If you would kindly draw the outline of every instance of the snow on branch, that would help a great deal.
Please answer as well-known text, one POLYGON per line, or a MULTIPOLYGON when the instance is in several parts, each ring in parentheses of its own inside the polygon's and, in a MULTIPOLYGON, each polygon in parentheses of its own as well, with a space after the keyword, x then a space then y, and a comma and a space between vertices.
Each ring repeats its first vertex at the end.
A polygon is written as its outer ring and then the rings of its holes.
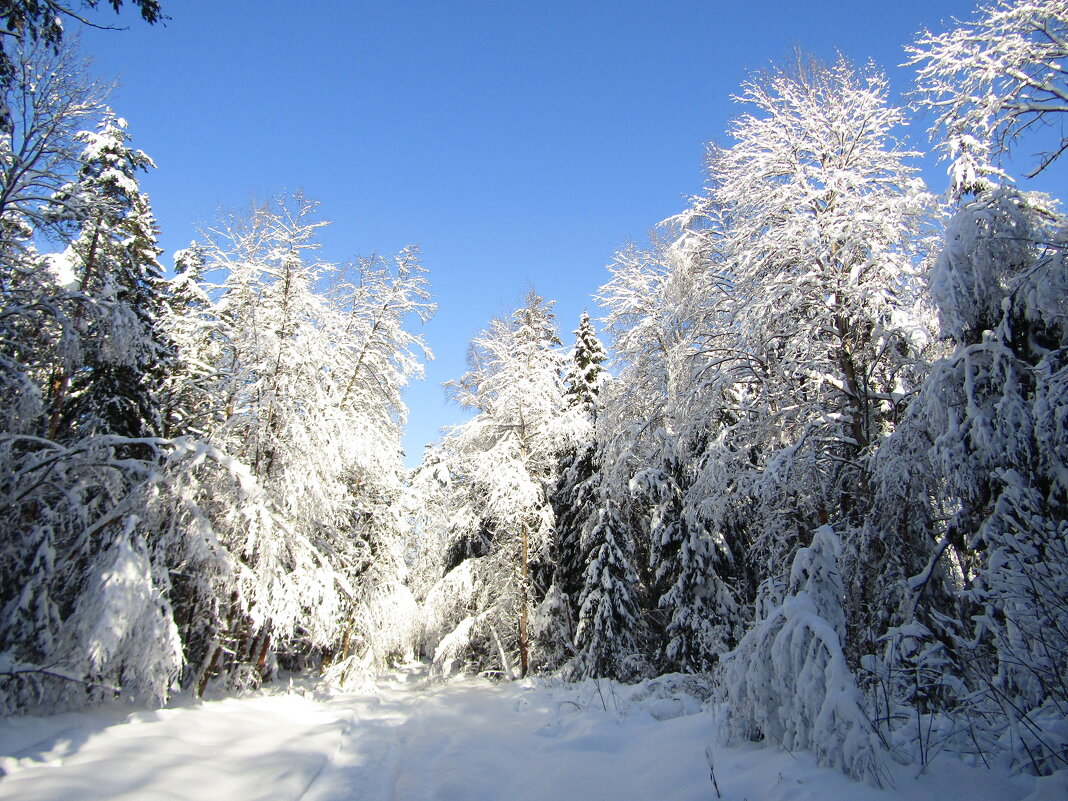
MULTIPOLYGON (((979 17, 941 34, 925 31, 907 51, 911 55, 908 64, 918 66, 918 105, 937 115, 930 134, 942 137, 940 147, 952 164, 954 187, 960 194, 990 187, 993 178, 1005 176, 995 164, 1021 134, 1054 123, 1053 117, 1068 111, 1068 3, 1063 0, 1025 0, 1013 3, 1001 1, 979 7, 979 17)), ((1032 177, 1051 165, 1068 147, 1068 138, 1060 135, 1027 176, 1032 177)))

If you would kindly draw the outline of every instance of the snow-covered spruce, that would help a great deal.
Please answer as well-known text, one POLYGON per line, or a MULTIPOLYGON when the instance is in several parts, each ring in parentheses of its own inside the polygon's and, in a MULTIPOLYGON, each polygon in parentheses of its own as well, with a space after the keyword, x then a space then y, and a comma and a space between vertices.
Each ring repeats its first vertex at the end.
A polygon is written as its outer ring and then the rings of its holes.
POLYGON ((585 539, 589 549, 589 558, 584 575, 584 583, 579 599, 578 621, 574 644, 575 656, 565 665, 565 674, 574 679, 606 677, 628 680, 640 675, 642 662, 638 647, 639 614, 636 572, 633 567, 633 548, 615 504, 611 499, 604 499, 585 539))
POLYGON ((819 764, 839 768, 851 776, 881 786, 886 776, 883 745, 864 711, 862 698, 845 658, 842 645, 845 634, 845 618, 841 607, 842 585, 835 561, 841 546, 831 527, 822 527, 814 533, 811 546, 799 550, 794 558, 786 598, 755 624, 723 664, 725 719, 723 737, 729 744, 761 739, 789 750, 813 751, 819 764))
MULTIPOLYGON (((1063 722, 1068 716, 1068 611, 1062 602, 1068 592, 1068 394, 1068 321, 1063 300, 1068 294, 1068 223, 1042 198, 999 187, 963 204, 948 227, 945 247, 932 274, 931 285, 945 332, 956 349, 934 365, 906 419, 887 447, 876 479, 902 505, 906 489, 920 486, 931 508, 904 521, 917 528, 907 535, 912 542, 926 542, 926 562, 909 579, 899 613, 900 625, 926 628, 942 646, 927 650, 940 674, 949 676, 936 695, 907 684, 898 691, 906 698, 922 696, 927 706, 959 721, 953 748, 1008 753, 1018 767, 1042 773, 1065 768, 1063 722), (938 520, 939 539, 930 540, 925 520, 938 520)), ((906 664, 910 656, 897 632, 889 639, 883 676, 918 675, 906 664)))

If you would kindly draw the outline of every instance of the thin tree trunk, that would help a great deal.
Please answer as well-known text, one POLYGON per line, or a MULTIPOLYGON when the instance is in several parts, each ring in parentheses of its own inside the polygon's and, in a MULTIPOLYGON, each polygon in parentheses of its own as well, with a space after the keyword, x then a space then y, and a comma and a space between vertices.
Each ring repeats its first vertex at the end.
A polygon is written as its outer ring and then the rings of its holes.
POLYGON ((238 596, 237 591, 232 591, 225 624, 221 630, 217 630, 204 662, 201 673, 197 682, 197 697, 202 696, 211 677, 218 672, 220 660, 225 651, 225 643, 231 632, 238 596))
POLYGON ((256 663, 256 668, 260 676, 261 680, 265 679, 264 673, 266 661, 270 646, 271 640, 269 633, 264 632, 262 642, 256 663))
POLYGON ((515 679, 515 675, 512 666, 502 642, 495 627, 491 624, 489 624, 491 635, 498 650, 498 653, 501 660, 502 667, 509 680, 515 679))
POLYGON ((209 652, 210 656, 206 658, 197 682, 196 691, 197 697, 202 697, 206 688, 206 686, 212 675, 216 672, 220 655, 223 649, 220 642, 217 638, 212 641, 209 652))
POLYGON ((529 549, 527 525, 524 521, 521 525, 521 557, 520 586, 521 604, 519 628, 520 678, 524 678, 527 674, 529 665, 528 620, 528 604, 529 549))

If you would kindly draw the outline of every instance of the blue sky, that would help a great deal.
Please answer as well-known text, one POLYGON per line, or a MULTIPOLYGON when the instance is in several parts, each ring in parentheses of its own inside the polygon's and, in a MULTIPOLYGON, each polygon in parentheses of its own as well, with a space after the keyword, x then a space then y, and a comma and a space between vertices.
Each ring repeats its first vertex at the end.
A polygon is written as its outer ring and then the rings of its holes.
MULTIPOLYGON (((591 297, 605 281, 614 250, 628 241, 641 241, 656 222, 682 209, 687 196, 701 190, 704 143, 719 139, 738 109, 729 99, 748 72, 785 59, 796 45, 828 60, 839 50, 856 62, 873 60, 888 71, 895 92, 910 88, 902 46, 924 27, 942 30, 942 20, 971 15, 974 3, 955 0, 682 2, 487 2, 162 0, 169 23, 151 28, 125 10, 122 32, 85 31, 81 41, 99 73, 121 81, 111 101, 116 113, 128 119, 135 144, 153 157, 159 168, 143 180, 162 230, 165 263, 222 209, 244 207, 251 200, 298 188, 321 202, 323 218, 334 221, 324 236, 323 257, 340 260, 420 243, 439 311, 424 333, 438 359, 427 366, 427 381, 408 390, 411 421, 405 444, 411 464, 443 425, 463 419, 462 411, 446 399, 440 384, 463 373, 467 341, 494 316, 514 309, 530 286, 556 301, 562 338, 567 342, 583 308, 599 314, 591 297)), ((933 190, 944 189, 942 168, 927 169, 933 190)), ((927 150, 921 124, 913 132, 918 147, 927 150)))

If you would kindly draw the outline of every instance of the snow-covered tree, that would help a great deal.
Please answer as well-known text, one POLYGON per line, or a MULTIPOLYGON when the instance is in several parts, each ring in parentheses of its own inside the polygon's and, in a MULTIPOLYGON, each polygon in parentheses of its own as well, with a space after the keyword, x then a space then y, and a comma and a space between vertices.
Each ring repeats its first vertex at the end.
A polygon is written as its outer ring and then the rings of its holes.
POLYGON ((732 417, 748 430, 733 446, 745 466, 732 479, 743 497, 752 498, 750 556, 758 573, 775 572, 818 525, 835 519, 855 526, 868 505, 867 461, 893 425, 900 402, 916 379, 913 372, 923 331, 918 278, 918 252, 929 200, 892 131, 905 121, 901 111, 886 105, 886 78, 871 67, 860 71, 841 58, 830 66, 800 56, 790 70, 778 69, 746 82, 738 99, 753 108, 731 124, 734 145, 710 151, 708 193, 697 207, 722 224, 717 245, 728 270, 731 338, 717 345, 718 400, 741 400, 732 417))
POLYGON ((565 379, 568 394, 571 404, 582 407, 589 415, 595 415, 598 395, 605 378, 603 365, 606 359, 606 354, 603 346, 599 340, 588 313, 584 311, 580 317, 579 326, 574 332, 576 338, 571 355, 571 363, 565 379))
MULTIPOLYGON (((924 370, 919 350, 928 340, 919 280, 932 204, 893 134, 905 115, 886 104, 886 79, 873 68, 858 70, 842 59, 828 66, 800 56, 790 68, 773 70, 747 81, 737 99, 750 108, 731 125, 733 144, 710 148, 708 189, 683 213, 661 225, 661 236, 649 250, 625 249, 612 267, 612 280, 600 291, 619 368, 599 417, 605 492, 624 507, 648 598, 645 621, 658 640, 649 651, 665 669, 705 670, 736 643, 756 589, 767 578, 784 585, 783 567, 820 525, 835 520, 846 534, 846 562, 858 565, 858 531, 871 504, 870 460, 894 426, 924 370)), ((868 587, 851 576, 846 588, 851 610, 865 608, 868 587)))
POLYGON ((468 631, 493 641, 493 649, 486 657, 510 672, 513 652, 518 656, 518 673, 524 676, 532 664, 529 625, 532 608, 548 588, 535 586, 533 568, 548 557, 554 534, 554 517, 549 498, 562 452, 581 439, 589 423, 584 414, 568 407, 563 379, 567 358, 560 348, 551 303, 530 291, 523 306, 507 319, 496 319, 471 343, 468 372, 452 386, 458 402, 476 411, 474 418, 454 428, 442 441, 442 449, 449 454, 450 483, 455 495, 454 512, 465 523, 457 533, 464 545, 458 558, 449 561, 460 565, 465 557, 484 561, 479 574, 492 577, 495 584, 486 597, 491 606, 479 610, 478 626, 468 631))
MULTIPOLYGON (((969 730, 985 750, 1010 752, 1020 765, 1042 773, 1064 767, 1062 738, 1055 732, 1068 713, 1068 689, 1063 679, 1068 667, 1068 613, 1062 601, 1068 591, 1068 486, 1065 482, 1068 435, 1064 397, 1068 328, 1063 302, 1068 286, 1068 224, 1041 198, 1002 188, 984 192, 962 206, 948 227, 945 247, 930 277, 944 332, 956 347, 952 354, 934 364, 899 433, 887 447, 896 457, 877 478, 893 488, 903 473, 916 485, 926 483, 935 540, 926 531, 912 538, 926 543, 926 562, 909 579, 898 618, 901 627, 923 625, 951 654, 942 670, 964 682, 935 702, 935 708, 969 710, 969 730)), ((899 634, 889 640, 889 668, 897 669, 903 656, 899 634)), ((947 650, 934 654, 945 661, 947 650)))
POLYGON ((213 305, 203 278, 208 255, 203 245, 193 241, 189 248, 178 251, 174 259, 173 277, 167 282, 161 319, 161 324, 175 351, 160 386, 162 434, 169 437, 191 434, 204 437, 214 424, 216 405, 212 393, 215 375, 214 366, 201 358, 210 353, 210 342, 221 323, 213 312, 213 305))
MULTIPOLYGON (((1064 4, 1021 3, 983 7, 981 19, 942 36, 925 35, 913 52, 925 103, 941 115, 934 131, 945 139, 940 146, 957 161, 954 181, 959 203, 928 281, 947 349, 919 388, 905 418, 873 462, 874 505, 865 527, 880 534, 865 541, 882 547, 882 610, 871 630, 881 647, 863 660, 889 713, 895 703, 910 706, 915 719, 927 714, 927 731, 886 731, 909 738, 916 757, 927 760, 933 731, 940 746, 988 755, 1007 753, 1018 767, 1042 773, 1063 768, 1065 701, 1065 583, 1064 384, 1066 333, 1063 299, 1067 285, 1065 220, 1048 198, 995 185, 1007 178, 993 162, 1012 148, 1013 139, 1058 109, 1050 92, 1063 91, 1064 79, 1056 63, 1042 63, 1063 42, 1064 4), (962 167, 962 142, 982 159, 962 167)), ((861 568, 880 553, 860 554, 861 568)))
MULTIPOLYGON (((1021 134, 1043 128, 1068 110, 1068 3, 1062 0, 999 0, 979 6, 978 16, 945 33, 924 32, 909 49, 911 64, 918 65, 917 87, 920 105, 937 115, 932 132, 939 135, 939 147, 951 162, 952 188, 959 194, 988 188, 1004 174, 997 162, 1021 134)), ((1029 177, 1043 170, 1068 148, 1068 140, 1062 133, 1036 164, 1029 177)))
POLYGON ((580 319, 565 381, 568 407, 581 410, 588 418, 590 438, 566 450, 561 457, 556 484, 551 491, 551 499, 556 517, 556 531, 552 554, 553 586, 560 595, 561 602, 557 610, 562 616, 559 626, 565 633, 568 645, 574 638, 579 599, 589 552, 583 539, 583 530, 597 511, 596 498, 600 466, 599 448, 593 433, 601 389, 607 377, 603 367, 606 356, 588 314, 584 311, 580 319))
POLYGON ((116 453, 128 440, 92 436, 67 447, 39 437, 0 433, 0 525, 5 533, 0 578, 0 660, 8 666, 0 672, 0 707, 7 712, 75 707, 116 696, 137 702, 162 702, 177 683, 182 652, 167 598, 170 586, 165 550, 155 529, 163 515, 155 465, 116 453))
MULTIPOLYGON (((8 0, 0 10, 0 18, 4 27, 5 38, 4 45, 0 49, 0 91, 7 91, 18 79, 18 58, 7 49, 12 42, 16 48, 29 42, 42 44, 52 48, 60 48, 64 33, 64 20, 87 21, 80 15, 83 7, 96 8, 101 0, 85 0, 77 5, 56 0, 8 0)), ((164 19, 158 0, 133 0, 133 5, 137 6, 141 16, 147 23, 153 24, 164 19)), ((0 129, 6 129, 10 124, 6 106, 0 118, 0 129)), ((118 14, 123 4, 123 0, 108 0, 107 4, 118 14)))
POLYGON ((630 246, 619 253, 610 269, 613 278, 601 288, 599 298, 608 312, 605 325, 613 340, 618 375, 608 388, 599 422, 598 438, 605 465, 599 487, 602 504, 611 500, 620 506, 614 515, 626 519, 639 579, 648 595, 642 627, 653 636, 643 649, 648 657, 657 657, 663 648, 666 611, 660 610, 658 600, 672 580, 669 566, 682 527, 681 500, 688 477, 688 445, 684 429, 685 411, 692 373, 693 340, 684 307, 692 274, 680 265, 677 251, 656 244, 646 252, 630 246))
MULTIPOLYGON (((214 400, 214 408, 200 411, 197 423, 216 446, 247 465, 285 525, 269 529, 270 540, 225 542, 259 592, 281 592, 272 604, 287 603, 284 620, 256 616, 249 589, 237 592, 237 617, 223 610, 216 595, 214 616, 224 638, 273 638, 279 652, 299 659, 311 649, 339 649, 360 658, 386 660, 389 649, 375 646, 385 585, 400 587, 405 569, 402 549, 403 517, 396 507, 402 476, 400 434, 406 412, 400 393, 407 379, 421 370, 422 340, 405 326, 429 314, 424 274, 414 251, 403 251, 392 264, 372 258, 348 268, 311 259, 322 222, 314 219, 316 204, 298 196, 290 202, 259 207, 247 218, 234 217, 210 231, 197 259, 199 272, 225 274, 222 283, 185 307, 198 321, 205 313, 215 320, 206 332, 187 325, 182 363, 200 366, 202 390, 214 400), (294 560, 320 564, 334 579, 322 585, 317 575, 278 584, 273 577, 294 560), (211 300, 209 312, 199 308, 204 296, 211 300), (246 619, 260 628, 246 633, 246 619)), ((174 313, 174 323, 181 331, 182 314, 174 313)))
POLYGON ((76 293, 74 323, 81 333, 81 359, 68 367, 58 366, 50 386, 49 437, 66 439, 96 432, 134 437, 151 436, 161 430, 160 407, 157 388, 170 361, 172 349, 161 326, 163 284, 154 221, 147 196, 140 191, 136 174, 154 166, 146 154, 130 147, 126 122, 108 113, 94 132, 84 131, 75 136, 84 146, 77 177, 52 196, 53 215, 58 222, 72 224, 77 233, 67 250, 55 259, 73 276, 76 293))
POLYGON ((722 737, 732 745, 751 740, 767 740, 789 750, 808 750, 814 753, 818 763, 839 768, 851 776, 880 786, 884 778, 884 747, 866 715, 862 697, 842 650, 847 626, 841 603, 844 587, 835 562, 841 546, 831 527, 822 527, 814 533, 810 546, 798 550, 793 559, 786 597, 755 624, 723 666, 725 724, 722 737))
POLYGON ((68 48, 55 52, 43 46, 27 46, 13 51, 19 79, 4 95, 12 126, 0 131, 0 359, 0 381, 4 388, 0 409, 5 431, 41 434, 48 430, 42 422, 52 377, 81 360, 82 333, 74 321, 87 310, 69 291, 74 277, 64 260, 54 255, 42 256, 38 249, 58 240, 60 249, 66 244, 61 232, 55 229, 52 199, 57 191, 74 178, 83 146, 75 136, 101 114, 102 89, 84 77, 74 51, 68 48))
POLYGON ((171 614, 168 545, 155 528, 167 514, 155 440, 122 436, 154 434, 156 416, 149 370, 161 363, 166 344, 155 323, 159 300, 154 226, 146 198, 138 190, 135 173, 150 162, 142 153, 129 149, 124 128, 100 107, 100 88, 81 77, 73 50, 51 52, 43 46, 14 49, 16 80, 5 87, 7 124, 0 133, 0 364, 4 388, 1 441, 4 557, 0 575, 0 637, 7 666, 1 688, 7 710, 72 705, 117 694, 139 702, 164 699, 177 680, 182 657, 171 614), (39 250, 57 246, 65 251, 42 256, 39 250), (99 119, 96 133, 82 130, 99 119))
POLYGON ((78 170, 78 156, 84 149, 75 136, 100 115, 106 91, 102 85, 90 79, 75 49, 69 46, 54 49, 40 42, 21 43, 12 53, 15 74, 13 84, 3 88, 9 126, 0 130, 0 218, 3 222, 2 241, 5 252, 25 244, 25 233, 31 229, 40 233, 50 231, 53 215, 56 194, 78 170))
MULTIPOLYGON (((424 274, 413 249, 390 261, 372 258, 344 268, 307 259, 318 226, 305 202, 259 210, 247 221, 235 219, 180 256, 174 281, 161 281, 154 220, 137 181, 149 158, 130 146, 125 122, 101 108, 99 88, 79 78, 72 54, 43 47, 19 52, 17 78, 3 84, 7 125, 0 130, 0 528, 0 702, 5 710, 70 706, 117 694, 141 702, 162 700, 179 685, 200 690, 212 675, 256 681, 279 655, 298 661, 313 653, 344 652, 359 666, 382 666, 414 645, 414 600, 404 585, 406 520, 396 506, 402 485, 400 434, 406 414, 400 391, 428 353, 409 326, 430 314, 424 274)), ((15 34, 23 23, 7 15, 15 34)))
POLYGON ((599 507, 596 519, 591 521, 585 537, 589 548, 589 557, 584 574, 584 582, 579 599, 578 621, 575 636, 575 656, 566 664, 565 671, 570 678, 609 677, 625 681, 638 675, 644 667, 638 645, 638 633, 640 622, 638 578, 633 566, 633 548, 615 502, 610 498, 605 498, 599 507))
MULTIPOLYGON (((723 584, 733 561, 732 550, 720 529, 709 523, 703 508, 705 499, 694 483, 720 413, 701 388, 717 362, 707 354, 708 333, 723 323, 709 311, 722 301, 721 270, 712 252, 696 233, 671 221, 661 226, 667 237, 653 242, 648 252, 631 248, 621 252, 612 268, 613 280, 600 290, 620 367, 607 398, 599 432, 606 454, 605 491, 625 504, 635 545, 636 565, 647 595, 644 632, 651 637, 643 649, 660 670, 702 670, 734 644, 733 626, 738 622, 731 591, 723 584)), ((708 498, 723 496, 723 486, 706 489, 708 498)))

